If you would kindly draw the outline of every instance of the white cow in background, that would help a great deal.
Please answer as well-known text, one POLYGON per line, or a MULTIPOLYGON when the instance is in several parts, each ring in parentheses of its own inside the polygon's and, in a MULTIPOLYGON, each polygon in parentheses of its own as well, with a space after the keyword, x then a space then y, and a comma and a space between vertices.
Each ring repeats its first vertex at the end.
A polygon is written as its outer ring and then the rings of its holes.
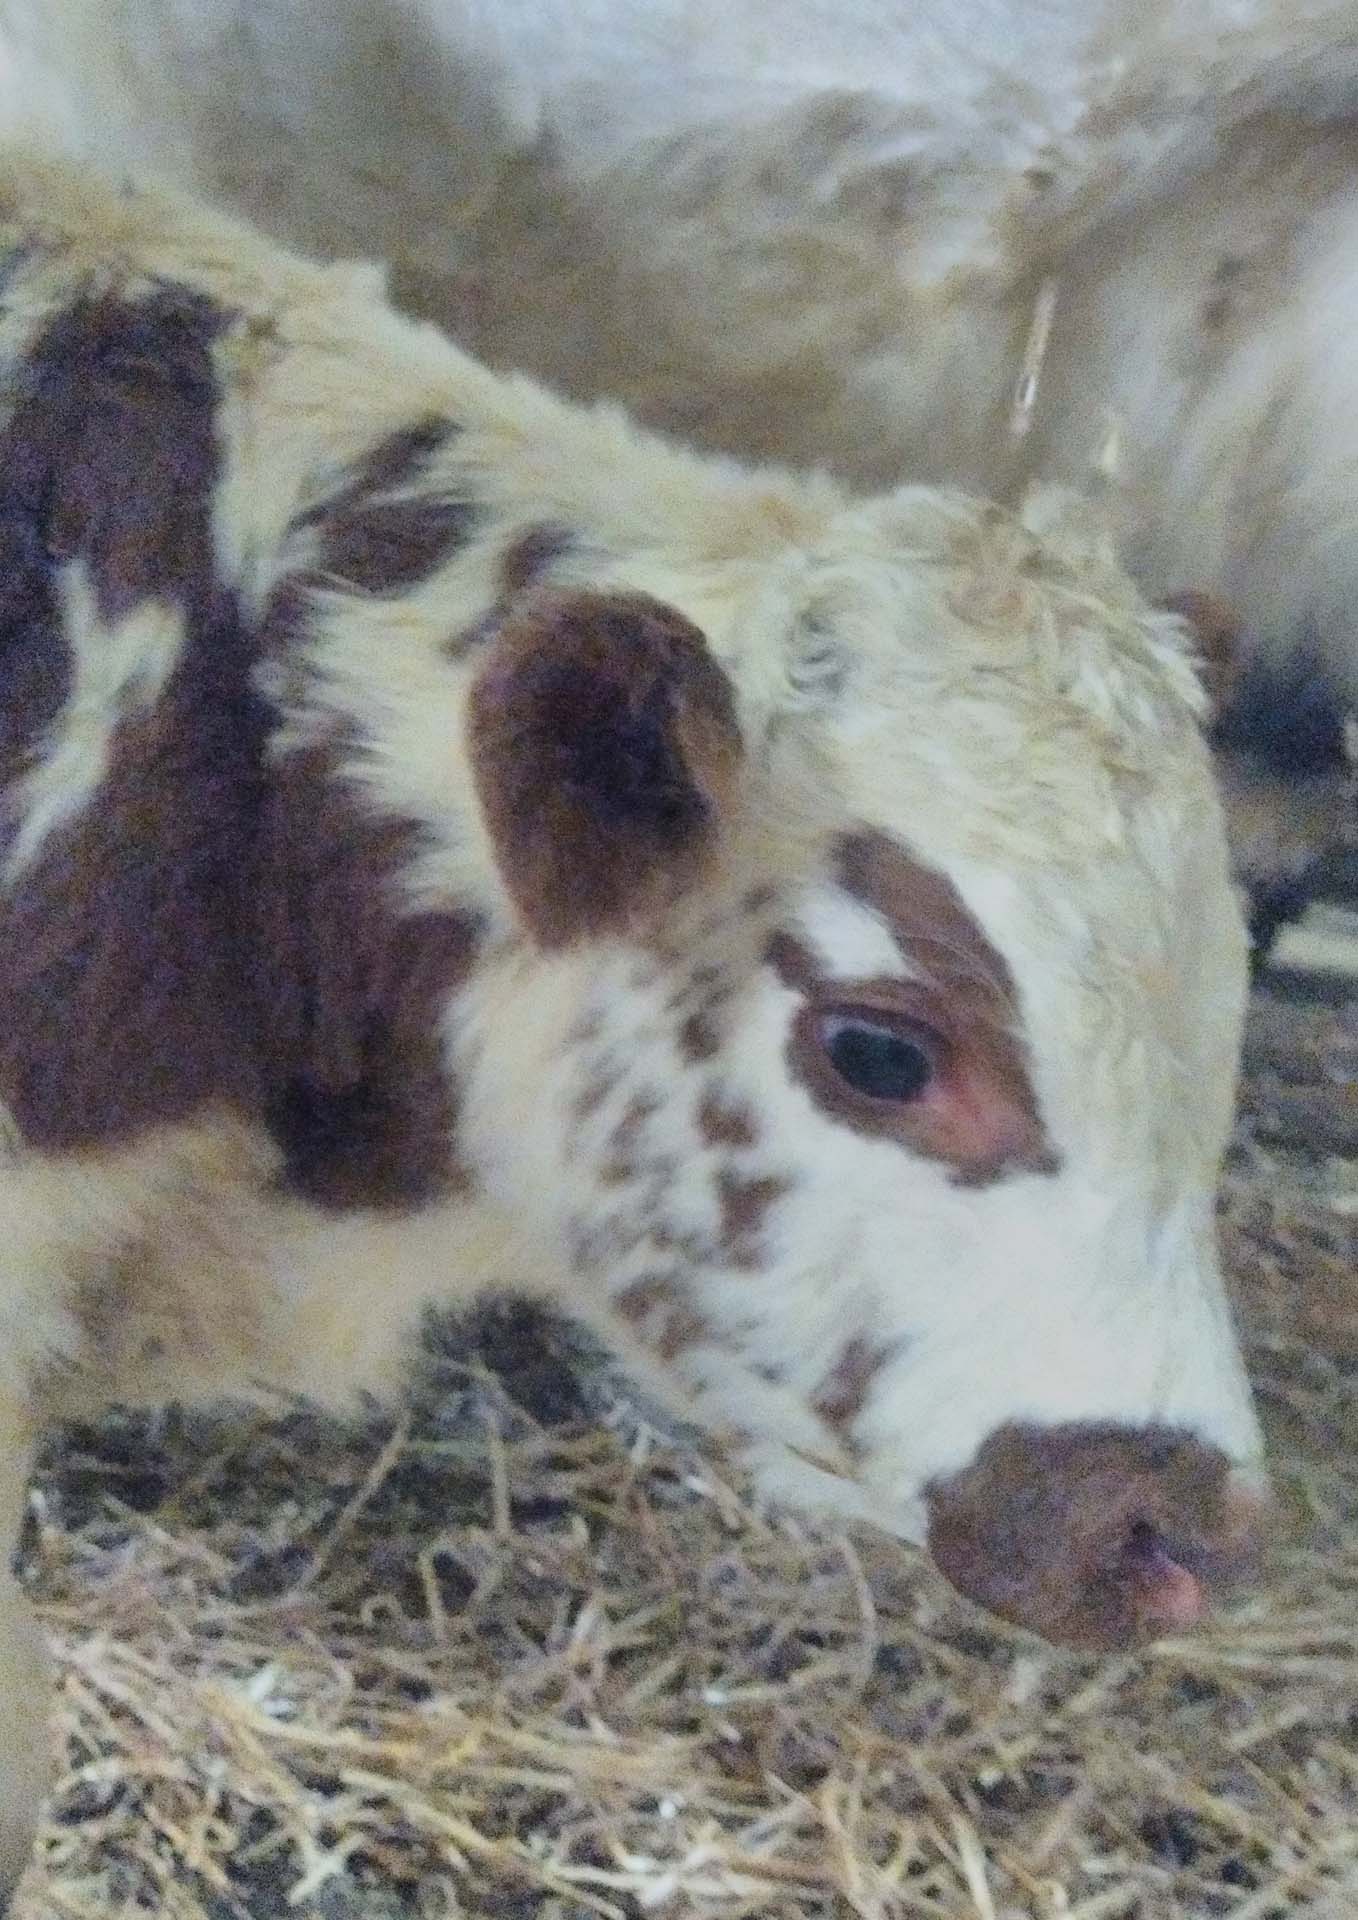
POLYGON ((1352 344, 1356 146, 1345 120, 1358 98, 1358 6, 1349 0, 578 0, 29 0, 0 0, 11 115, 36 115, 100 157, 147 162, 308 248, 386 258, 399 296, 498 364, 520 366, 579 395, 614 393, 643 418, 739 454, 834 468, 854 482, 951 481, 1000 494, 1032 474, 1076 480, 1115 431, 1125 559, 1155 597, 1206 589, 1236 611, 1245 660, 1220 732, 1238 862, 1252 882, 1262 931, 1295 906, 1345 807, 1343 714, 1358 698, 1352 491, 1358 444, 1358 348, 1352 344), (1025 357, 1041 378, 1011 432, 1025 357))
POLYGON ((1261 929, 1295 905, 1345 806, 1343 714, 1358 698, 1352 491, 1358 436, 1358 348, 1353 343, 1357 146, 1345 120, 1358 98, 1358 5, 1350 0, 578 0, 24 0, 0 0, 10 116, 37 116, 100 157, 146 162, 310 249, 389 260, 398 296, 498 364, 520 366, 579 395, 614 393, 643 418, 739 454, 834 468, 854 482, 951 481, 1001 494, 1031 474, 1076 480, 1115 430, 1124 557, 1154 597, 1206 589, 1236 611, 1245 660, 1220 732, 1238 861, 1253 883, 1261 929), (1042 375, 1014 434, 1013 399, 1026 356, 1042 375))
POLYGON ((664 0, 151 0, 0 0, 12 114, 36 115, 97 156, 151 164, 315 251, 382 256, 396 269, 396 293, 500 365, 517 365, 579 395, 616 394, 643 418, 735 453, 831 468, 862 484, 945 479, 1001 494, 1031 474, 1078 481, 1113 434, 1124 557, 1152 596, 1204 588, 1236 610, 1245 661, 1220 729, 1233 836, 1264 933, 1297 903, 1345 808, 1345 712, 1358 698, 1350 496, 1358 439, 1358 348, 1350 322, 1358 208, 1348 114, 1358 96, 1358 6, 1349 0, 664 0))

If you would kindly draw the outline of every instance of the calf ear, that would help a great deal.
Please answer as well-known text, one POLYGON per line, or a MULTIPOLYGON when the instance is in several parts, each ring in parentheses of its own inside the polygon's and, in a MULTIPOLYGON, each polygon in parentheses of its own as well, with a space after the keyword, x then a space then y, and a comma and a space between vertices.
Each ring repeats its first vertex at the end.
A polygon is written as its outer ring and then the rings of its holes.
POLYGON ((699 631, 672 608, 639 594, 561 591, 533 596, 507 618, 471 688, 468 711, 469 749, 476 789, 504 886, 528 931, 544 947, 651 924, 695 878, 715 845, 723 812, 730 804, 742 750, 730 684, 699 631))
POLYGON ((1233 606, 1215 595, 1197 591, 1184 591, 1164 602, 1164 610, 1178 615, 1189 627, 1197 644, 1200 676, 1209 701, 1207 724, 1209 730, 1223 714, 1235 690, 1241 655, 1241 622, 1233 606))

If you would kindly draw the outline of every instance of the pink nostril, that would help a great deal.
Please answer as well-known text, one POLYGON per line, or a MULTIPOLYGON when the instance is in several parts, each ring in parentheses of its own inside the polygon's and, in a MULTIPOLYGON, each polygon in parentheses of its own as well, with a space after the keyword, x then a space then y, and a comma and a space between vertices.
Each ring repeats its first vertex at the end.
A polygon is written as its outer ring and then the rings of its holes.
POLYGON ((1209 1597, 1200 1578, 1177 1560, 1156 1530, 1145 1522, 1134 1524, 1121 1560, 1132 1595, 1132 1607, 1138 1626, 1146 1632, 1182 1631, 1202 1621, 1209 1609, 1209 1597))

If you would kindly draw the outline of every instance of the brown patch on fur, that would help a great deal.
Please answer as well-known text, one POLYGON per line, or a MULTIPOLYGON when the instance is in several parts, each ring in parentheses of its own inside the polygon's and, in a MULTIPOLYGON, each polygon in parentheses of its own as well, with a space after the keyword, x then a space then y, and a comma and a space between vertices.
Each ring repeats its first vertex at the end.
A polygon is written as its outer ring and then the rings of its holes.
POLYGON ((686 1289, 672 1276, 656 1275, 634 1282, 614 1297, 614 1304, 623 1317, 640 1332, 651 1319, 659 1319, 659 1332, 647 1341, 661 1360, 670 1361, 686 1348, 709 1336, 710 1327, 694 1305, 686 1289))
POLYGON ((202 589, 211 569, 203 517, 203 495, 215 476, 213 344, 232 317, 196 295, 166 291, 133 306, 111 298, 75 305, 58 316, 31 348, 26 383, 0 439, 0 786, 17 778, 70 694, 70 665, 56 593, 56 569, 72 560, 84 561, 100 617, 112 623, 157 593, 177 598, 202 589))
POLYGON ((753 1112, 747 1104, 733 1102, 725 1098, 718 1089, 711 1089, 705 1095, 698 1111, 698 1127, 704 1142, 711 1147, 746 1148, 754 1146, 758 1137, 758 1129, 753 1112))
POLYGON ((709 1008, 703 1007, 690 1014, 682 1023, 678 1031, 678 1040, 681 1053, 689 1064, 698 1065, 708 1062, 720 1052, 721 1038, 709 1008))
POLYGON ((52 718, 67 670, 54 571, 70 561, 84 563, 100 618, 113 623, 154 597, 178 607, 185 626, 184 652, 155 710, 137 712, 116 730, 109 772, 92 807, 52 831, 6 899, 0 921, 0 1094, 30 1146, 55 1153, 127 1138, 150 1126, 182 1120, 208 1102, 248 1101, 258 1086, 234 933, 246 813, 266 718, 248 689, 249 649, 231 597, 215 583, 210 511, 217 470, 213 345, 231 317, 196 296, 166 290, 134 305, 109 299, 64 310, 32 349, 24 392, 0 440, 0 520, 16 563, 5 579, 5 788, 21 773, 29 727, 52 718))
POLYGON ((607 1149, 615 1155, 630 1156, 635 1154, 640 1144, 642 1134, 649 1123, 660 1110, 661 1102, 655 1095, 645 1094, 637 1096, 632 1100, 609 1140, 607 1149))
MULTIPOLYGON (((224 1108, 273 1132, 294 1186, 326 1204, 412 1205, 451 1178, 452 1093, 441 1077, 436 1019, 443 998, 468 967, 476 932, 460 915, 404 916, 385 890, 415 840, 409 823, 373 823, 336 781, 323 750, 265 771, 272 712, 253 687, 253 670, 272 623, 256 643, 215 573, 211 517, 219 465, 213 344, 231 318, 194 295, 167 289, 133 305, 111 299, 66 310, 32 351, 28 389, 3 434, 0 519, 22 562, 11 574, 6 658, 25 653, 48 664, 61 635, 51 570, 76 559, 85 565, 101 619, 111 623, 153 599, 176 607, 185 644, 160 699, 116 727, 107 774, 92 805, 52 831, 9 895, 0 922, 0 1093, 29 1144, 46 1151, 79 1151, 224 1108)), ((272 638, 282 646, 291 630, 274 615, 272 638)))
POLYGON ((696 629, 673 609, 640 595, 560 591, 530 597, 510 616, 471 691, 468 713, 469 748, 477 789, 506 890, 527 930, 543 948, 660 923, 672 901, 693 883, 712 849, 734 782, 741 749, 729 684, 696 629))
POLYGON ((786 932, 772 936, 764 958, 805 1002, 796 1015, 789 1044, 791 1070, 819 1105, 837 1121, 869 1135, 897 1140, 913 1152, 948 1164, 959 1183, 984 1186, 1012 1169, 1051 1174, 1058 1166, 1039 1111, 1018 1029, 1021 1013, 1007 967, 947 880, 880 834, 864 833, 845 840, 840 849, 840 879, 847 890, 882 915, 920 979, 845 980, 826 977, 805 945, 786 932), (879 1014, 916 1042, 932 1063, 932 1079, 918 1098, 904 1101, 873 1098, 855 1091, 836 1070, 822 1040, 822 1022, 828 1014, 879 1014))
POLYGON ((743 1177, 726 1170, 718 1177, 718 1193, 721 1212, 721 1252, 729 1265, 744 1268, 756 1268, 762 1263, 764 1230, 769 1210, 792 1189, 786 1179, 771 1176, 743 1177))
POLYGON ((1164 601, 1164 610, 1178 615, 1191 627, 1198 646, 1201 676, 1210 702, 1212 718, 1224 712, 1236 687, 1240 668, 1242 623, 1236 610, 1218 596, 1198 591, 1184 591, 1164 601))
POLYGON ((698 1232, 680 1229, 661 1220, 648 1228, 647 1239, 659 1250, 677 1254, 687 1263, 694 1266, 710 1264, 716 1251, 710 1240, 698 1232))
POLYGON ((334 750, 313 749, 292 756, 275 772, 263 805, 259 831, 262 865, 253 947, 260 1025, 267 1038, 265 1120, 283 1151, 287 1184, 322 1206, 412 1208, 467 1184, 455 1158, 458 1095, 444 1063, 442 1010, 474 964, 480 930, 476 918, 459 912, 404 912, 394 884, 420 844, 417 826, 372 817, 340 777, 334 750))
POLYGON ((528 529, 505 548, 500 563, 501 590, 493 604, 468 627, 453 635, 445 645, 446 656, 452 660, 460 660, 497 638, 514 609, 516 598, 542 581, 556 561, 571 552, 575 537, 565 528, 548 522, 528 529))
POLYGON ((112 623, 153 596, 202 597, 211 575, 202 500, 215 479, 213 344, 232 317, 195 295, 165 291, 133 306, 110 298, 74 306, 59 315, 31 348, 25 386, 0 439, 0 787, 8 789, 38 750, 71 690, 70 662, 57 595, 56 569, 76 559, 85 564, 100 618, 112 623))
POLYGON ((622 1082, 623 1074, 618 1067, 611 1065, 606 1068, 599 1066, 575 1098, 572 1110, 577 1123, 586 1123, 597 1115, 622 1082))
POLYGON ((575 540, 568 528, 558 524, 544 523, 526 530, 507 546, 502 557, 500 571, 504 595, 510 600, 538 582, 548 570, 571 550, 575 540))
POLYGON ((862 1335, 855 1335, 847 1341, 815 1391, 811 1404, 818 1416, 842 1436, 848 1435, 863 1411, 875 1380, 899 1349, 897 1345, 872 1342, 862 1335))
POLYGON ((415 490, 429 461, 451 438, 456 430, 448 420, 432 418, 389 435, 363 458, 339 490, 303 514, 294 525, 317 530, 317 554, 309 570, 317 584, 337 584, 369 594, 394 594, 409 590, 428 578, 465 543, 476 513, 469 503, 415 490))
POLYGON ((1163 1612, 1168 1578, 1176 1567, 1200 1579, 1209 1590, 1248 1573, 1257 1554, 1259 1517, 1234 1504, 1228 1490, 1229 1463, 1223 1453, 1176 1429, 1074 1423, 1046 1429, 1007 1424, 989 1437, 970 1468, 926 1490, 930 1510, 929 1547, 938 1564, 959 1589, 997 1613, 1058 1642, 1081 1647, 1122 1649, 1177 1624, 1163 1612))
POLYGON ((234 317, 199 294, 168 288, 134 304, 110 297, 64 310, 33 349, 29 367, 30 385, 4 436, 18 467, 6 470, 6 491, 23 500, 37 524, 53 566, 81 558, 87 565, 101 618, 110 624, 159 593, 178 598, 210 587, 212 551, 206 510, 216 471, 215 419, 216 381, 211 349, 234 317))
POLYGON ((778 931, 769 938, 764 948, 764 961, 779 977, 785 986, 798 993, 810 994, 824 979, 823 972, 809 948, 794 936, 784 931, 778 931))

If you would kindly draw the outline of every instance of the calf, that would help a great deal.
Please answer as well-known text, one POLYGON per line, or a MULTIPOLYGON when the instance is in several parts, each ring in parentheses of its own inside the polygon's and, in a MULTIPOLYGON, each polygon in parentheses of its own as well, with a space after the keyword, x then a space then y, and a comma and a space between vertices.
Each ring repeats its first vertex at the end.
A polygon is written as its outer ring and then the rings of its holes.
MULTIPOLYGON (((645 1379, 749 1462, 764 1493, 921 1538, 967 1594, 1049 1636, 1098 1647, 1190 1623, 1251 1543, 1260 1442, 1217 1268, 1212 1191, 1231 1112, 1246 967, 1192 668, 1179 622, 1148 610, 1075 510, 1039 495, 1022 518, 958 495, 910 488, 873 500, 696 457, 481 368, 433 332, 393 316, 367 270, 313 267, 190 205, 19 152, 0 159, 0 793, 0 1280, 4 1527, 15 1530, 38 1419, 91 1400, 296 1389, 329 1402, 398 1386, 422 1308, 511 1282, 592 1323, 645 1379)), ((0 1587, 0 1753, 9 1865, 20 1862, 36 1791, 34 1663, 17 1587, 0 1587)))
POLYGON ((1358 32, 1350 0, 1201 0, 1149 7, 1131 0, 842 0, 604 1, 487 7, 472 0, 67 0, 0 0, 11 67, 6 110, 42 111, 104 154, 150 161, 307 245, 392 259, 403 296, 482 352, 587 393, 608 392, 657 422, 735 454, 830 465, 859 485, 884 486, 902 475, 998 491, 1031 476, 1081 482, 1111 414, 1120 425, 1122 556, 1152 598, 1205 589, 1237 606, 1250 665, 1219 734, 1237 860, 1257 899, 1259 931, 1305 898, 1311 871, 1350 813, 1342 718, 1358 708, 1352 484, 1358 356, 1353 347, 1358 32), (1030 376, 1012 433, 1019 374, 1030 376))

